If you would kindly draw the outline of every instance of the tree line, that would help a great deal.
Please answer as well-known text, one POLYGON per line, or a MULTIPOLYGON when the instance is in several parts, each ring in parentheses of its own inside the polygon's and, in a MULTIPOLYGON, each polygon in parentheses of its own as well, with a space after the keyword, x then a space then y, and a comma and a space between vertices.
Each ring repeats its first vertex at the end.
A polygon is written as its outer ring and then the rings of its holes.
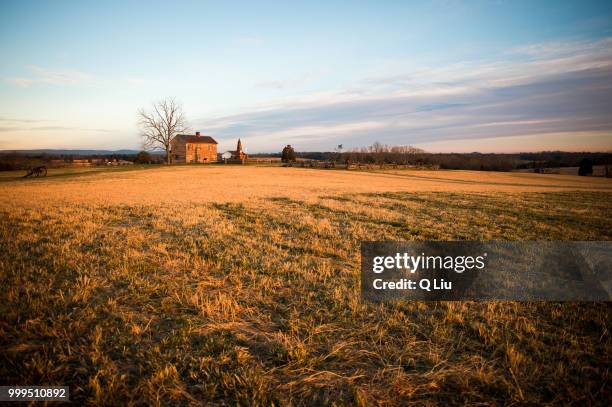
POLYGON ((298 159, 315 160, 348 164, 391 164, 425 166, 436 166, 442 169, 454 169, 496 171, 510 171, 518 169, 536 169, 571 167, 585 167, 597 165, 612 165, 612 153, 601 152, 567 152, 557 151, 530 153, 430 153, 412 146, 392 146, 374 142, 372 145, 344 151, 340 145, 335 151, 321 152, 299 152, 289 145, 284 148, 282 152, 271 156, 281 157, 283 162, 290 162, 298 159))
POLYGON ((90 154, 86 155, 78 154, 61 154, 39 153, 30 154, 25 152, 0 152, 0 171, 23 170, 36 166, 45 166, 49 167, 65 165, 70 165, 77 161, 86 161, 91 163, 95 163, 104 160, 121 160, 134 162, 136 164, 162 164, 164 161, 162 156, 158 154, 142 151, 136 154, 90 154))

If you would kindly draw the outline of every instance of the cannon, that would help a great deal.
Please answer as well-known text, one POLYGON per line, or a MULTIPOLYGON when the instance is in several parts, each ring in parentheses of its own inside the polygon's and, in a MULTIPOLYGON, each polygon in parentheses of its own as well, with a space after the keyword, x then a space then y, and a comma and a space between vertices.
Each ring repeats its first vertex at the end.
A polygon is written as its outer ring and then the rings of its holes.
POLYGON ((39 176, 45 177, 47 174, 47 170, 46 166, 39 166, 35 167, 31 167, 28 171, 28 173, 23 177, 26 178, 32 176, 37 177, 41 177, 39 176))

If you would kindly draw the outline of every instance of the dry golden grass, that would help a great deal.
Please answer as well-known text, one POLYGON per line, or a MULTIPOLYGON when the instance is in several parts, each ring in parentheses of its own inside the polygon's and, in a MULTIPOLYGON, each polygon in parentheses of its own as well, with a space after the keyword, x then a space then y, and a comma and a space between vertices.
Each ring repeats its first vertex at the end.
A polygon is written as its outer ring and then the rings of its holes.
POLYGON ((0 188, 0 374, 5 384, 67 384, 76 403, 98 405, 195 405, 215 403, 250 405, 331 405, 552 404, 610 405, 610 303, 414 302, 371 304, 359 301, 359 242, 363 240, 459 239, 556 240, 610 240, 612 236, 611 181, 573 177, 461 172, 425 172, 359 173, 301 168, 181 167, 29 180, 2 181, 0 188))
POLYGON ((5 206, 17 203, 28 206, 32 205, 57 203, 69 205, 80 204, 133 205, 200 202, 237 202, 279 196, 314 201, 321 195, 332 194, 386 192, 495 192, 558 191, 577 190, 612 191, 612 180, 603 178, 515 173, 503 173, 468 171, 356 171, 246 166, 214 166, 199 166, 159 167, 143 171, 133 170, 89 171, 85 173, 54 174, 46 179, 17 179, 6 176, 0 184, 0 205, 5 206))

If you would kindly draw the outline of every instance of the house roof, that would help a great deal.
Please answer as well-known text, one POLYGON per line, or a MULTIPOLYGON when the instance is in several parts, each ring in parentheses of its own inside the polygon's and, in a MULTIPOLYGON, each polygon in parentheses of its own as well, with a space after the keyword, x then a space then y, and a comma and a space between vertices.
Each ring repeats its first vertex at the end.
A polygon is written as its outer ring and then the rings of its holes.
POLYGON ((193 135, 179 134, 175 136, 174 140, 179 142, 194 143, 219 144, 210 136, 198 135, 193 135))

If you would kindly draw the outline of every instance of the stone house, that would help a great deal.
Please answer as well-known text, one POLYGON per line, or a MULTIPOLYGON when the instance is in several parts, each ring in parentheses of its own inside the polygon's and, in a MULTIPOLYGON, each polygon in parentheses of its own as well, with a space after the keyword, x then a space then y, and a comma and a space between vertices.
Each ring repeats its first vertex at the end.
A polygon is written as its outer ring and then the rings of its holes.
POLYGON ((212 137, 200 135, 200 132, 196 132, 195 135, 190 135, 180 134, 175 136, 171 143, 172 147, 171 152, 172 162, 177 163, 202 163, 217 162, 217 143, 212 137))

